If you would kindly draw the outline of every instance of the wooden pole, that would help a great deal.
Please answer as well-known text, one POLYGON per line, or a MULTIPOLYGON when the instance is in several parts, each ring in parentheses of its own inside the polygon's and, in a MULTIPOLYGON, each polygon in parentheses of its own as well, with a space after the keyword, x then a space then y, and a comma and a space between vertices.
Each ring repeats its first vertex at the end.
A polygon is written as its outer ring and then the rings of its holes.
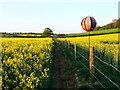
POLYGON ((74 49, 75 61, 76 59, 76 42, 74 42, 74 49))
POLYGON ((66 46, 66 39, 64 42, 64 46, 66 46))
MULTIPOLYGON (((120 70, 120 33, 118 36, 118 39, 119 37, 118 42, 119 42, 118 45, 118 70, 120 70)), ((120 29, 119 30, 120 32, 120 29)))
MULTIPOLYGON (((118 70, 120 70, 120 41, 119 39, 118 50, 118 70)), ((120 35, 117 36, 120 38, 120 35)), ((120 73, 117 74, 120 76, 120 73)))
POLYGON ((70 48, 70 41, 68 41, 68 48, 70 48))
POLYGON ((120 47, 119 45, 118 56, 118 70, 120 70, 120 47))
POLYGON ((94 64, 94 54, 93 56, 94 52, 94 47, 90 47, 90 51, 89 55, 90 63, 89 61, 90 67, 90 80, 93 81, 94 81, 94 66, 93 68, 94 64))
POLYGON ((89 33, 89 49, 90 47, 90 31, 89 33))

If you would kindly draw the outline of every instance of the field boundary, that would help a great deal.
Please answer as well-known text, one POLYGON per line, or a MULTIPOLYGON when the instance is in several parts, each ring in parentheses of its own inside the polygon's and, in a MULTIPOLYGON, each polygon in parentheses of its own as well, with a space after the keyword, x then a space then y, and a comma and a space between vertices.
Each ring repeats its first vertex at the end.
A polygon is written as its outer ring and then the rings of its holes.
MULTIPOLYGON (((100 82, 95 75, 95 69, 97 71, 104 77, 113 85, 118 89, 120 89, 120 85, 116 84, 111 78, 108 77, 110 76, 108 76, 103 72, 96 66, 93 64, 97 61, 93 60, 96 58, 98 62, 99 61, 103 64, 107 66, 105 67, 110 67, 111 68, 117 72, 117 74, 120 74, 119 66, 118 68, 117 68, 112 65, 113 64, 108 63, 101 59, 97 56, 94 54, 94 47, 90 47, 90 48, 86 50, 89 52, 89 59, 87 58, 83 55, 78 52, 76 47, 76 43, 74 42, 75 43, 71 45, 70 41, 62 41, 62 42, 64 45, 65 46, 71 51, 73 51, 74 55, 74 60, 79 60, 79 58, 77 58, 77 55, 79 55, 86 60, 89 64, 89 68, 86 69, 88 69, 90 74, 90 78, 91 82, 94 82, 95 78, 98 82, 100 82)), ((104 89, 106 87, 104 85, 100 83, 102 87, 103 85, 104 89)), ((88 66, 84 65, 84 63, 82 63, 85 68, 88 66)))

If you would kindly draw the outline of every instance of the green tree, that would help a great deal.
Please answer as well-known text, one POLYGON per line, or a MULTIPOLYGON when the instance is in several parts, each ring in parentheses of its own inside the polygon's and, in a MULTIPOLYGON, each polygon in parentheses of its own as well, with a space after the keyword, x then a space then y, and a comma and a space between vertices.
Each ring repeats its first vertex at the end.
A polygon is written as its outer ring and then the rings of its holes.
POLYGON ((118 28, 120 28, 120 17, 117 22, 118 28))
POLYGON ((42 34, 44 36, 49 36, 53 35, 53 31, 49 28, 45 28, 42 34))
POLYGON ((99 30, 100 30, 101 26, 96 26, 98 27, 95 27, 94 31, 99 30))

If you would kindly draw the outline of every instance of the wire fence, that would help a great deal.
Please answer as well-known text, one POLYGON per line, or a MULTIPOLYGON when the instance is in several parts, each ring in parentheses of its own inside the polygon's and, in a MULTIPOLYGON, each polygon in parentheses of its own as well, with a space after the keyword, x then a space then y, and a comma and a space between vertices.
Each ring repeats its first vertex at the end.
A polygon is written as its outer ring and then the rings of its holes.
MULTIPOLYGON (((93 65, 94 68, 107 79, 114 85, 119 89, 120 89, 120 87, 108 77, 101 71, 95 66, 93 65)), ((85 60, 89 62, 89 60, 83 56, 84 55, 78 54, 81 55, 83 57, 84 57, 85 60)), ((88 70, 89 70, 89 69, 88 68, 88 70)), ((95 77, 95 76, 94 75, 94 77, 95 77)), ((99 80, 99 82, 100 82, 100 81, 99 80)), ((103 85, 102 84, 102 86, 103 86, 103 85)))
MULTIPOLYGON (((96 76, 91 73, 91 74, 99 83, 104 89, 106 87, 100 82, 96 76)), ((84 64, 82 62, 81 64, 90 72, 89 68, 84 64)))
MULTIPOLYGON (((104 64, 111 67, 115 70, 120 73, 120 70, 119 70, 111 64, 106 62, 98 57, 98 56, 93 53, 91 54, 95 56, 94 57, 98 58, 96 59, 98 60, 104 64)), ((83 48, 81 49, 86 50, 89 52, 89 49, 88 49, 81 47, 79 48, 83 48)))
MULTIPOLYGON (((98 56, 93 53, 91 54, 95 56, 94 57, 98 58, 96 59, 98 60, 104 64, 111 67, 115 70, 120 73, 120 70, 119 70, 111 64, 106 62, 98 57, 98 56)), ((89 51, 89 49, 86 49, 82 47, 82 49, 89 51)))
MULTIPOLYGON (((110 83, 113 84, 116 88, 120 89, 120 86, 118 85, 106 75, 104 73, 94 65, 93 66, 95 70, 97 70, 103 77, 105 77, 110 83)), ((101 59, 98 56, 93 53, 92 54, 94 56, 94 58, 96 58, 96 60, 100 61, 103 64, 114 69, 116 71, 120 74, 120 70, 119 70, 115 67, 113 65, 106 62, 101 59)), ((74 52, 76 55, 80 55, 83 59, 85 59, 87 62, 90 63, 90 60, 80 53, 80 51, 75 50, 76 52, 74 52)), ((71 49, 71 51, 74 51, 74 49, 76 49, 76 46, 74 46, 74 45, 76 45, 76 44, 73 45, 74 47, 72 47, 70 46, 70 43, 68 44, 68 42, 61 42, 64 43, 66 46, 69 45, 68 48, 71 49), (74 47, 75 47, 75 48, 74 47)), ((96 76, 91 73, 90 73, 100 84, 104 88, 106 87, 99 80, 96 76)), ((90 72, 90 69, 85 64, 81 62, 82 65, 90 72)), ((83 49, 83 51, 85 50, 86 51, 89 52, 89 49, 83 48, 83 47, 80 47, 80 49, 83 49)), ((78 60, 78 59, 77 59, 78 60)))

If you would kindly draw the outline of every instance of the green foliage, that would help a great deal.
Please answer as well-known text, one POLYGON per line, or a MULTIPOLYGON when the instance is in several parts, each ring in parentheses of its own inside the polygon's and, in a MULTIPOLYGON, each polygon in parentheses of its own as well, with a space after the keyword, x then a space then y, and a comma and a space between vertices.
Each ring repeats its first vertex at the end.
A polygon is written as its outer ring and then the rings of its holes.
POLYGON ((53 31, 49 28, 45 28, 42 34, 44 36, 49 36, 53 34, 53 31))
POLYGON ((114 19, 113 22, 110 23, 101 27, 99 26, 96 27, 95 30, 100 30, 109 29, 116 28, 120 28, 120 17, 118 20, 114 19))
POLYGON ((100 35, 105 34, 118 33, 119 32, 120 34, 120 32, 119 28, 114 28, 116 29, 109 29, 103 30, 93 31, 81 33, 71 34, 67 34, 66 37, 72 37, 85 36, 89 36, 100 35))

